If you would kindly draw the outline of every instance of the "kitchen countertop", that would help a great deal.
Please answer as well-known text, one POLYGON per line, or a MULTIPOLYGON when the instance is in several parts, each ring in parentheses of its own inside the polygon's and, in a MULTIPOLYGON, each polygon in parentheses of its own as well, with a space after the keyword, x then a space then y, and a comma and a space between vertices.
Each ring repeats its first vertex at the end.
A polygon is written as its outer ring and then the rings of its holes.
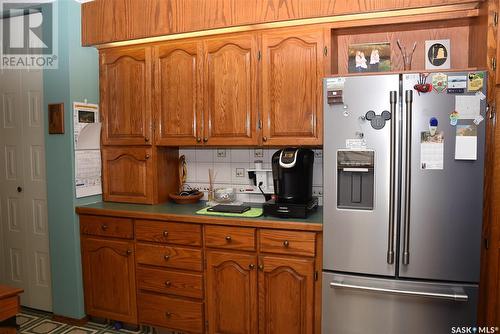
MULTIPOLYGON (((195 204, 178 204, 170 202, 155 205, 135 204, 118 203, 110 202, 98 202, 87 205, 79 206, 75 209, 78 214, 84 214, 125 217, 137 219, 150 219, 212 224, 223 225, 239 225, 247 227, 277 228, 298 230, 317 231, 322 231, 323 213, 322 207, 319 207, 305 219, 289 218, 288 219, 268 216, 267 217, 261 216, 256 218, 234 217, 230 217, 207 215, 199 215, 194 212, 206 207, 205 202, 199 202, 195 204)), ((254 207, 260 205, 253 203, 245 203, 254 207)))

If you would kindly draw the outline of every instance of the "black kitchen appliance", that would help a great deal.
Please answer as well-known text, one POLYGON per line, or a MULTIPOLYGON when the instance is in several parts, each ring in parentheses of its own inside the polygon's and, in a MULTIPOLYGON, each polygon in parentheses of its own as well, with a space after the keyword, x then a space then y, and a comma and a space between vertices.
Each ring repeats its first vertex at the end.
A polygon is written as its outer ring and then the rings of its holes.
POLYGON ((272 164, 275 199, 266 202, 263 206, 263 212, 266 217, 267 215, 287 218, 306 218, 309 213, 317 207, 318 203, 318 199, 312 196, 312 188, 314 153, 312 150, 303 148, 284 148, 274 153, 272 157, 272 164))

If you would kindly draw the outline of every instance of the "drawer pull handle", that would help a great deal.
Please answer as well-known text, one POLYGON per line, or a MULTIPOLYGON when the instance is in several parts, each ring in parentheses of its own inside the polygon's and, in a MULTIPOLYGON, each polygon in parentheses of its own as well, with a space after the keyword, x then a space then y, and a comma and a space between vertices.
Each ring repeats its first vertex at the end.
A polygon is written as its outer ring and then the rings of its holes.
POLYGON ((165 261, 167 261, 171 258, 170 257, 169 255, 165 255, 164 258, 165 261))
POLYGON ((168 237, 169 233, 168 231, 163 231, 163 235, 164 237, 168 237))
POLYGON ((289 242, 290 241, 286 240, 283 242, 283 246, 286 248, 290 247, 289 246, 289 242))
POLYGON ((131 255, 132 253, 132 252, 130 249, 126 251, 127 256, 131 255))
POLYGON ((228 236, 225 237, 225 238, 227 242, 231 242, 232 238, 232 237, 228 235, 228 236))
POLYGON ((105 231, 108 229, 108 225, 104 224, 102 226, 101 224, 101 228, 104 232, 105 231))
POLYGON ((254 270, 255 269, 255 265, 254 264, 250 264, 249 267, 250 270, 254 270))
POLYGON ((171 287, 171 281, 166 281, 165 284, 166 287, 171 287))
POLYGON ((167 318, 171 318, 172 314, 171 312, 166 312, 165 315, 167 318))

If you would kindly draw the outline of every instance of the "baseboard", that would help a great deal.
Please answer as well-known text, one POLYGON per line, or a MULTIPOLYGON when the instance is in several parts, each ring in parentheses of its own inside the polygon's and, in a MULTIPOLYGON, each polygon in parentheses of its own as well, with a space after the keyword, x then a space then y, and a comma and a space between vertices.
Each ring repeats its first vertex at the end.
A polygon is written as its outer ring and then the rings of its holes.
POLYGON ((64 323, 75 326, 82 326, 88 323, 88 316, 86 316, 80 319, 72 318, 54 314, 52 317, 53 320, 59 322, 64 323))

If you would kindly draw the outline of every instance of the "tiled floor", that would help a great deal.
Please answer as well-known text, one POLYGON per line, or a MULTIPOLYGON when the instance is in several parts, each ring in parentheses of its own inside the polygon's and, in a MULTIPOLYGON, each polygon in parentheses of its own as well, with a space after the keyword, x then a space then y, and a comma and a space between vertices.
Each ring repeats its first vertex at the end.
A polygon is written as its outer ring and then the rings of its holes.
POLYGON ((155 334, 156 331, 148 327, 144 327, 137 331, 133 331, 122 329, 118 331, 110 324, 101 324, 90 322, 83 327, 70 325, 52 320, 52 314, 23 308, 21 313, 17 317, 17 323, 20 327, 19 333, 22 334, 98 334, 155 334))

